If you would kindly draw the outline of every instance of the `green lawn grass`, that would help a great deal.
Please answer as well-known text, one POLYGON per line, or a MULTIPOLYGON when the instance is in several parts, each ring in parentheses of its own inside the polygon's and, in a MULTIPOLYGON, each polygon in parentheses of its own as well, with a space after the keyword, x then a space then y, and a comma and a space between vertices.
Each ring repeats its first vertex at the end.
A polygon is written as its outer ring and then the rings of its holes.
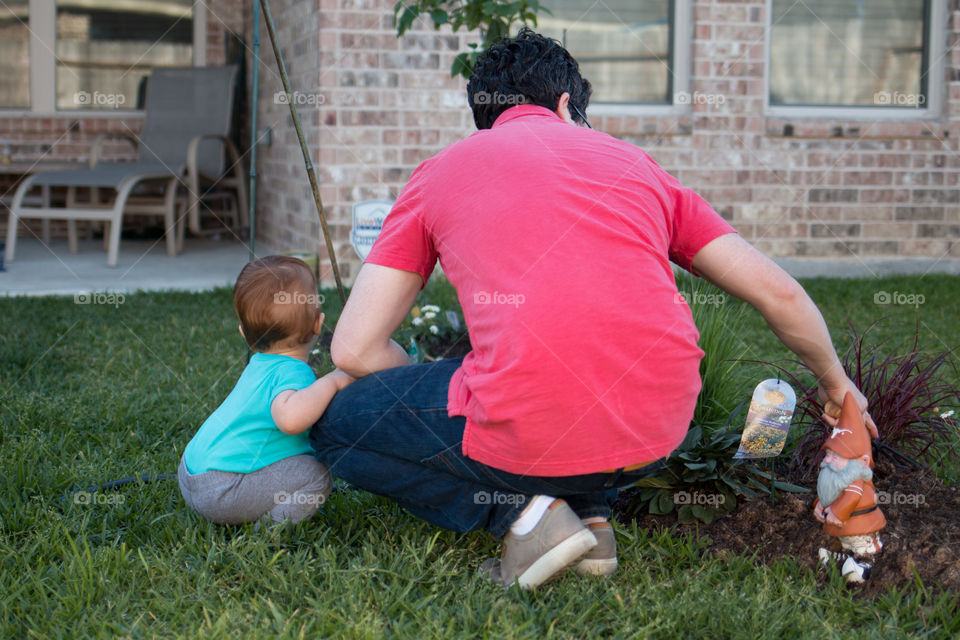
MULTIPOLYGON (((622 569, 609 582, 566 577, 535 593, 501 590, 474 575, 479 562, 498 551, 498 544, 483 532, 459 536, 420 522, 386 500, 350 488, 335 492, 316 518, 303 524, 263 530, 219 527, 202 521, 183 504, 174 480, 128 485, 114 492, 76 494, 93 484, 137 474, 171 473, 194 430, 228 393, 246 361, 228 289, 203 294, 165 293, 127 295, 120 305, 79 305, 66 298, 0 299, 0 501, 0 638, 170 637, 229 638, 401 637, 405 638, 730 637, 950 637, 960 633, 955 593, 935 595, 933 585, 918 585, 865 602, 849 594, 837 578, 825 581, 793 561, 762 567, 748 558, 711 558, 697 536, 642 531, 628 523, 619 525, 622 569)), ((853 316, 859 328, 884 317, 876 337, 894 343, 910 338, 919 319, 921 346, 935 351, 955 346, 960 279, 942 276, 864 281, 814 280, 804 283, 824 311, 838 347, 846 347, 845 322, 853 316), (919 307, 874 305, 875 292, 923 293, 927 300, 919 307)), ((743 340, 745 358, 778 359, 788 355, 751 310, 743 340)), ((434 285, 423 295, 447 307, 454 299, 449 288, 434 285)), ((327 292, 327 323, 332 327, 340 308, 334 292, 327 292)), ((744 365, 756 379, 769 373, 762 365, 744 365)))

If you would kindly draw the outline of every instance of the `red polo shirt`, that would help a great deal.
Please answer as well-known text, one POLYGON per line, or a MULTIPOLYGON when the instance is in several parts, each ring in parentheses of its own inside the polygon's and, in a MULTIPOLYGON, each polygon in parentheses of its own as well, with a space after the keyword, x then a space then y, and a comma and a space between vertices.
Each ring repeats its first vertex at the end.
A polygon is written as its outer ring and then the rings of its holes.
POLYGON ((421 164, 399 196, 367 261, 429 277, 438 258, 462 305, 472 347, 449 385, 448 414, 467 417, 462 450, 467 457, 515 474, 558 476, 592 473, 656 459, 672 452, 686 435, 700 387, 698 334, 688 307, 678 296, 669 260, 689 270, 694 255, 715 237, 735 231, 701 198, 668 174, 640 149, 603 133, 567 123, 546 108, 524 104, 503 112, 491 129, 479 131, 421 164))

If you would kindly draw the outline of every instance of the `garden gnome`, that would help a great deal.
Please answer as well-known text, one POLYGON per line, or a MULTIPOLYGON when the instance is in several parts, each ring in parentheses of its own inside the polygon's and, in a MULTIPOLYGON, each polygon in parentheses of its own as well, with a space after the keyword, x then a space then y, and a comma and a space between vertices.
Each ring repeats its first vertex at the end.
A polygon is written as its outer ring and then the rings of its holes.
POLYGON ((818 521, 823 522, 825 533, 837 538, 844 552, 851 554, 833 554, 825 549, 820 549, 820 561, 826 564, 832 557, 843 561, 842 572, 849 582, 862 582, 867 576, 874 556, 883 547, 878 534, 886 524, 886 520, 877 503, 877 496, 873 483, 871 439, 853 395, 849 391, 844 398, 839 420, 822 447, 826 451, 817 483, 817 499, 814 504, 814 514, 818 521))

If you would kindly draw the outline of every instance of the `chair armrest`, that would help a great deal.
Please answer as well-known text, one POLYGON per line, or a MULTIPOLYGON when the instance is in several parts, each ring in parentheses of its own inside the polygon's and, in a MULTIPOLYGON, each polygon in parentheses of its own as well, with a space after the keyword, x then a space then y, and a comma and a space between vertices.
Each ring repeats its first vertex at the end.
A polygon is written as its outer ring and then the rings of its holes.
POLYGON ((186 169, 188 175, 198 175, 197 160, 198 149, 200 142, 210 139, 215 139, 220 141, 226 148, 228 157, 228 163, 224 171, 224 176, 236 170, 238 177, 242 171, 242 167, 238 151, 230 138, 224 135, 216 134, 205 134, 194 137, 190 142, 188 147, 186 169))
POLYGON ((113 138, 120 138, 125 139, 133 145, 134 150, 138 150, 139 144, 138 140, 131 135, 124 133, 118 133, 102 133, 97 136, 92 146, 91 153, 88 163, 90 168, 94 168, 99 161, 102 154, 103 146, 106 140, 113 138))

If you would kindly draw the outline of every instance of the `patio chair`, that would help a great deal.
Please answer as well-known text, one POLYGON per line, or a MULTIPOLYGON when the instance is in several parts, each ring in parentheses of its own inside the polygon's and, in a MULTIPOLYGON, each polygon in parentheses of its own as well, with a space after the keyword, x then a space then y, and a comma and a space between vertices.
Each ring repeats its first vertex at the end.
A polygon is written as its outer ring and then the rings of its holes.
POLYGON ((105 221, 104 239, 108 247, 107 265, 116 267, 123 213, 163 216, 167 254, 174 257, 182 244, 182 227, 184 216, 190 220, 191 230, 199 231, 198 210, 202 196, 199 192, 201 181, 235 188, 239 217, 244 225, 247 209, 243 171, 238 152, 229 138, 236 66, 209 67, 157 68, 152 71, 147 86, 144 127, 138 139, 138 156, 136 162, 108 162, 98 160, 104 136, 98 137, 92 153, 90 169, 41 172, 26 178, 18 188, 10 209, 5 257, 7 262, 14 261, 18 222, 22 219, 66 219, 70 251, 77 252, 76 220, 105 221), (28 193, 36 188, 67 188, 65 207, 29 206, 28 193), (132 195, 136 187, 159 182, 164 189, 161 198, 132 195), (177 217, 177 191, 181 184, 187 188, 187 212, 177 217), (116 195, 112 204, 100 202, 99 189, 115 189, 116 195), (85 203, 77 200, 77 191, 88 187, 91 196, 85 203), (224 164, 224 149, 230 164, 224 164))

